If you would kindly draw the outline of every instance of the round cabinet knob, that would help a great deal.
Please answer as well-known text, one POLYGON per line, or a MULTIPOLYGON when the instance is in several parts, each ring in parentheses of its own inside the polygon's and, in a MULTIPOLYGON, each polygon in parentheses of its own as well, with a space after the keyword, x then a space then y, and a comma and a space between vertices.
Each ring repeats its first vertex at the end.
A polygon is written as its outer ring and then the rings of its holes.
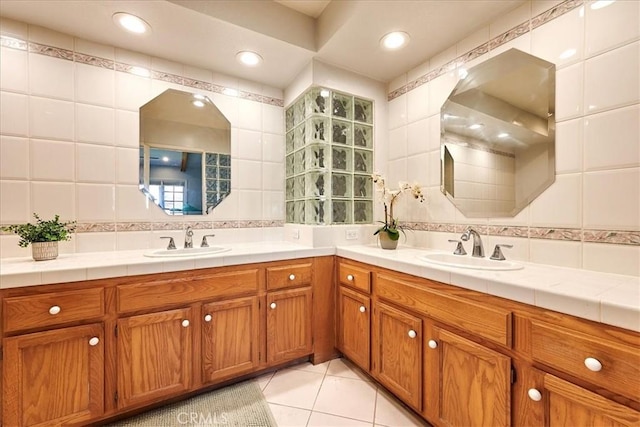
POLYGON ((99 342, 100 341, 98 337, 93 337, 89 340, 89 344, 92 346, 96 346, 99 342))
POLYGON ((347 274, 347 279, 348 281, 352 281, 354 280, 354 276, 350 274, 348 276, 347 274))
POLYGON ((602 363, 598 360, 594 358, 589 357, 585 359, 584 363, 587 368, 591 371, 596 372, 600 371, 602 368, 602 363))
POLYGON ((408 336, 413 339, 413 337, 414 339, 417 335, 416 331, 412 330, 409 330, 408 332, 408 336))
POLYGON ((429 340, 428 343, 429 348, 434 349, 436 349, 438 345, 438 343, 434 340, 429 340))
POLYGON ((291 281, 295 280, 295 276, 294 274, 290 274, 289 276, 289 280, 293 280, 291 281))
POLYGON ((190 324, 189 320, 186 319, 182 321, 182 326, 186 328, 186 326, 187 328, 190 324))
POLYGON ((213 317, 209 314, 206 314, 204 318, 205 322, 211 322, 212 318, 213 317))
POLYGON ((274 302, 270 304, 270 308, 273 309, 277 308, 276 307, 276 303, 274 302))
POLYGON ((538 400, 539 402, 542 398, 542 395, 540 391, 534 388, 530 388, 527 393, 530 399, 537 402, 538 400))
POLYGON ((362 313, 364 313, 366 310, 365 306, 360 306, 359 311, 362 313))
POLYGON ((49 313, 52 315, 56 315, 56 314, 60 313, 61 309, 59 306, 55 306, 55 305, 49 309, 49 313))

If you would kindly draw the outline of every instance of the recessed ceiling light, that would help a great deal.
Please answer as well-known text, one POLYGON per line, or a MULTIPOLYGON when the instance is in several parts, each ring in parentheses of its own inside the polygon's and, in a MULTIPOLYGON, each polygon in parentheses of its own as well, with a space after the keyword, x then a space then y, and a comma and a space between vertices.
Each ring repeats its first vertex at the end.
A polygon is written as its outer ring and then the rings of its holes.
POLYGON ((410 37, 408 33, 400 31, 391 32, 382 37, 380 41, 381 46, 386 49, 390 50, 394 50, 399 49, 406 45, 409 41, 410 37))
POLYGON ((200 108, 204 107, 205 104, 204 103, 202 100, 195 100, 191 102, 193 105, 200 108))
POLYGON ((126 30, 133 33, 138 34, 142 34, 150 32, 151 28, 149 24, 142 19, 134 15, 128 13, 122 12, 116 12, 112 17, 114 22, 126 30))
POLYGON ((262 62, 263 58, 258 54, 254 52, 250 51, 241 51, 236 54, 237 60, 243 64, 249 66, 256 66, 262 62))

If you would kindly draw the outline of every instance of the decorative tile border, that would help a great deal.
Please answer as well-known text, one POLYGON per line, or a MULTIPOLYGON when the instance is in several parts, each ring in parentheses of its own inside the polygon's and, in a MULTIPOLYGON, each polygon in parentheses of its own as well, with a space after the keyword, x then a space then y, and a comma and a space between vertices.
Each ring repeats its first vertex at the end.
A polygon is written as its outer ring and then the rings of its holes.
MULTIPOLYGON (((473 227, 482 235, 540 239, 593 243, 603 243, 636 246, 640 246, 640 231, 594 230, 588 230, 548 227, 538 227, 499 225, 446 223, 416 222, 408 222, 404 224, 408 230, 451 233, 461 234, 469 227, 473 227)), ((227 221, 181 221, 145 222, 77 223, 76 233, 117 232, 155 231, 170 230, 184 230, 188 225, 197 230, 274 228, 283 227, 286 223, 281 220, 231 220, 227 221)), ((0 235, 9 235, 14 233, 1 231, 0 235)))
POLYGON ((391 101, 408 92, 455 69, 460 66, 527 33, 540 26, 582 5, 585 0, 567 0, 562 3, 520 24, 490 40, 461 55, 435 70, 429 72, 408 83, 403 86, 388 93, 387 100, 391 101))
MULTIPOLYGON (((140 75, 140 71, 143 70, 149 73, 148 77, 152 79, 158 80, 202 90, 223 94, 226 88, 223 86, 212 83, 197 80, 173 74, 155 70, 149 70, 128 64, 65 49, 41 44, 6 36, 0 36, 0 46, 18 50, 21 50, 79 63, 136 75, 140 75)), ((285 100, 245 91, 238 91, 238 98, 280 107, 284 107, 284 101, 285 100)))

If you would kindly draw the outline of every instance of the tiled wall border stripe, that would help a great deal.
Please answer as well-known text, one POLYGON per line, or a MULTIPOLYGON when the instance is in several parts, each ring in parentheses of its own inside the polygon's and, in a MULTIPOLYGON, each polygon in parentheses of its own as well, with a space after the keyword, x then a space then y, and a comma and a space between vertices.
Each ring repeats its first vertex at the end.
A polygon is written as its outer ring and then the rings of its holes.
POLYGON ((582 5, 585 0, 567 0, 520 24, 490 40, 486 43, 480 45, 440 67, 425 74, 399 88, 388 93, 387 98, 390 101, 424 84, 453 70, 459 66, 472 60, 508 42, 513 40, 554 19, 582 5))
MULTIPOLYGON (((583 230, 566 228, 471 224, 438 223, 420 222, 410 222, 404 224, 409 230, 454 233, 462 233, 470 226, 476 229, 481 235, 528 238, 593 243, 604 243, 635 246, 640 246, 640 231, 592 230, 587 229, 583 230)), ((200 230, 221 229, 262 228, 283 227, 286 223, 281 220, 230 220, 228 221, 169 221, 147 222, 120 222, 78 223, 75 233, 115 232, 130 232, 172 230, 183 230, 188 226, 200 230)), ((13 233, 2 231, 1 235, 8 235, 13 233)))
POLYGON ((474 228, 482 235, 529 238, 594 243, 604 243, 636 246, 640 246, 640 231, 631 231, 576 229, 551 227, 506 226, 500 225, 462 224, 436 223, 419 222, 421 223, 410 223, 409 225, 413 230, 455 233, 463 233, 470 225, 474 228))
MULTIPOLYGON (((4 36, 0 36, 0 46, 48 56, 92 66, 123 72, 140 76, 140 73, 143 68, 134 66, 128 64, 65 49, 27 41, 12 37, 4 36)), ((226 88, 218 84, 201 81, 182 76, 155 70, 145 70, 150 74, 147 76, 153 79, 222 94, 226 88)), ((284 107, 284 101, 285 100, 245 91, 237 91, 238 98, 280 107, 284 107)))

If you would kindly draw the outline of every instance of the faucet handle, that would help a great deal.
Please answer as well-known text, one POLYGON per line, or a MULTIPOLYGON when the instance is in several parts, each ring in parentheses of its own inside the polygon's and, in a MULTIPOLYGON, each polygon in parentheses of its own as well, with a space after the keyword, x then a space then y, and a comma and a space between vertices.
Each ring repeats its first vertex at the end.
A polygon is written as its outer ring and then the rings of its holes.
POLYGON ((175 244, 174 239, 173 237, 162 236, 161 239, 169 239, 169 243, 167 247, 167 250, 175 250, 176 248, 175 244))
POLYGON ((215 234, 211 234, 207 235, 204 235, 202 239, 201 246, 202 247, 209 247, 207 240, 207 237, 215 237, 215 234))
POLYGON ((454 255, 465 255, 467 254, 463 246, 462 241, 453 239, 449 239, 448 241, 453 243, 457 243, 457 246, 454 252, 454 255))
POLYGON ((496 244, 494 251, 490 258, 490 259, 495 260, 499 260, 501 261, 506 259, 503 254, 501 250, 502 247, 508 248, 512 248, 514 246, 510 244, 496 244))

